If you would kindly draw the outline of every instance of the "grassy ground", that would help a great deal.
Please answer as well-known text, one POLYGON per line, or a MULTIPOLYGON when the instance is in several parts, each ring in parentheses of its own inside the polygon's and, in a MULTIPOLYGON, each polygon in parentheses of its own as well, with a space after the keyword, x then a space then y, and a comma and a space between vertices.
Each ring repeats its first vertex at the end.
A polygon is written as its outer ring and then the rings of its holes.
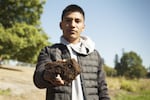
POLYGON ((146 79, 132 80, 128 80, 124 78, 107 78, 109 90, 110 91, 110 95, 112 99, 113 100, 150 100, 150 79, 146 79))
POLYGON ((45 100, 45 90, 41 90, 35 87, 33 83, 33 76, 34 68, 24 67, 15 67, 3 65, 3 66, 0 67, 0 100, 45 100))
POLYGON ((149 100, 150 98, 150 90, 148 91, 143 91, 131 93, 126 92, 122 92, 117 95, 114 100, 149 100))
MULTIPOLYGON (((34 68, 26 67, 15 67, 3 65, 3 66, 0 67, 0 100, 45 100, 45 90, 36 88, 33 83, 33 76, 34 68)), ((150 100, 150 79, 129 80, 127 80, 124 78, 113 78, 107 77, 108 86, 109 90, 109 95, 110 93, 111 100, 150 100)))

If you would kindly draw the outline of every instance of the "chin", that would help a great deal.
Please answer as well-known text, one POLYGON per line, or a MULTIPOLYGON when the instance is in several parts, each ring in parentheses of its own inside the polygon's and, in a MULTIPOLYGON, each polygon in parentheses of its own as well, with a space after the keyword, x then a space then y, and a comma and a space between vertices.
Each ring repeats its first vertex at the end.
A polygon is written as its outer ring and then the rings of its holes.
POLYGON ((70 38, 71 40, 75 40, 79 38, 76 36, 71 36, 70 38))

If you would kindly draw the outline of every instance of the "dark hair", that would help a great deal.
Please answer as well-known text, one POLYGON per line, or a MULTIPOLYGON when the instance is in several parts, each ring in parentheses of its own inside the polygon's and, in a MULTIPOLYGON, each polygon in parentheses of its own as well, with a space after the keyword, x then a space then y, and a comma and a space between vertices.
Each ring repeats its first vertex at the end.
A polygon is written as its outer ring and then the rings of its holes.
POLYGON ((66 13, 71 12, 76 12, 74 11, 80 12, 83 16, 85 20, 85 15, 83 9, 79 6, 74 4, 70 4, 72 5, 69 5, 64 9, 62 13, 61 20, 63 20, 63 16, 64 17, 66 13))

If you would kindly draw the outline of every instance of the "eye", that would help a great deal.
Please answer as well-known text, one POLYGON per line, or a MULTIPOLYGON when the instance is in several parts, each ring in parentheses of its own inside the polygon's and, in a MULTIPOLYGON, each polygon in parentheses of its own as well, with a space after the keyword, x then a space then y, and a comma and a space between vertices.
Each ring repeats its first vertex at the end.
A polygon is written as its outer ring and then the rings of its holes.
POLYGON ((64 21, 68 23, 69 22, 71 22, 71 19, 70 18, 66 18, 64 21))
POLYGON ((82 20, 77 18, 78 19, 75 19, 76 24, 77 23, 80 23, 82 20))

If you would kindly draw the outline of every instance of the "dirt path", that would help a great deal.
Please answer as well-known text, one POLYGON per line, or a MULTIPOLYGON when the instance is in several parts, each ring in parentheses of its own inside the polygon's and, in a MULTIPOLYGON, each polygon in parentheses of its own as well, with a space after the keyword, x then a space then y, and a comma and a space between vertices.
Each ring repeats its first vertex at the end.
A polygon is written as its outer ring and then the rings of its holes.
POLYGON ((0 100, 45 100, 45 89, 39 89, 34 86, 33 81, 33 76, 34 68, 24 67, 14 67, 3 65, 4 66, 0 67, 0 100))

